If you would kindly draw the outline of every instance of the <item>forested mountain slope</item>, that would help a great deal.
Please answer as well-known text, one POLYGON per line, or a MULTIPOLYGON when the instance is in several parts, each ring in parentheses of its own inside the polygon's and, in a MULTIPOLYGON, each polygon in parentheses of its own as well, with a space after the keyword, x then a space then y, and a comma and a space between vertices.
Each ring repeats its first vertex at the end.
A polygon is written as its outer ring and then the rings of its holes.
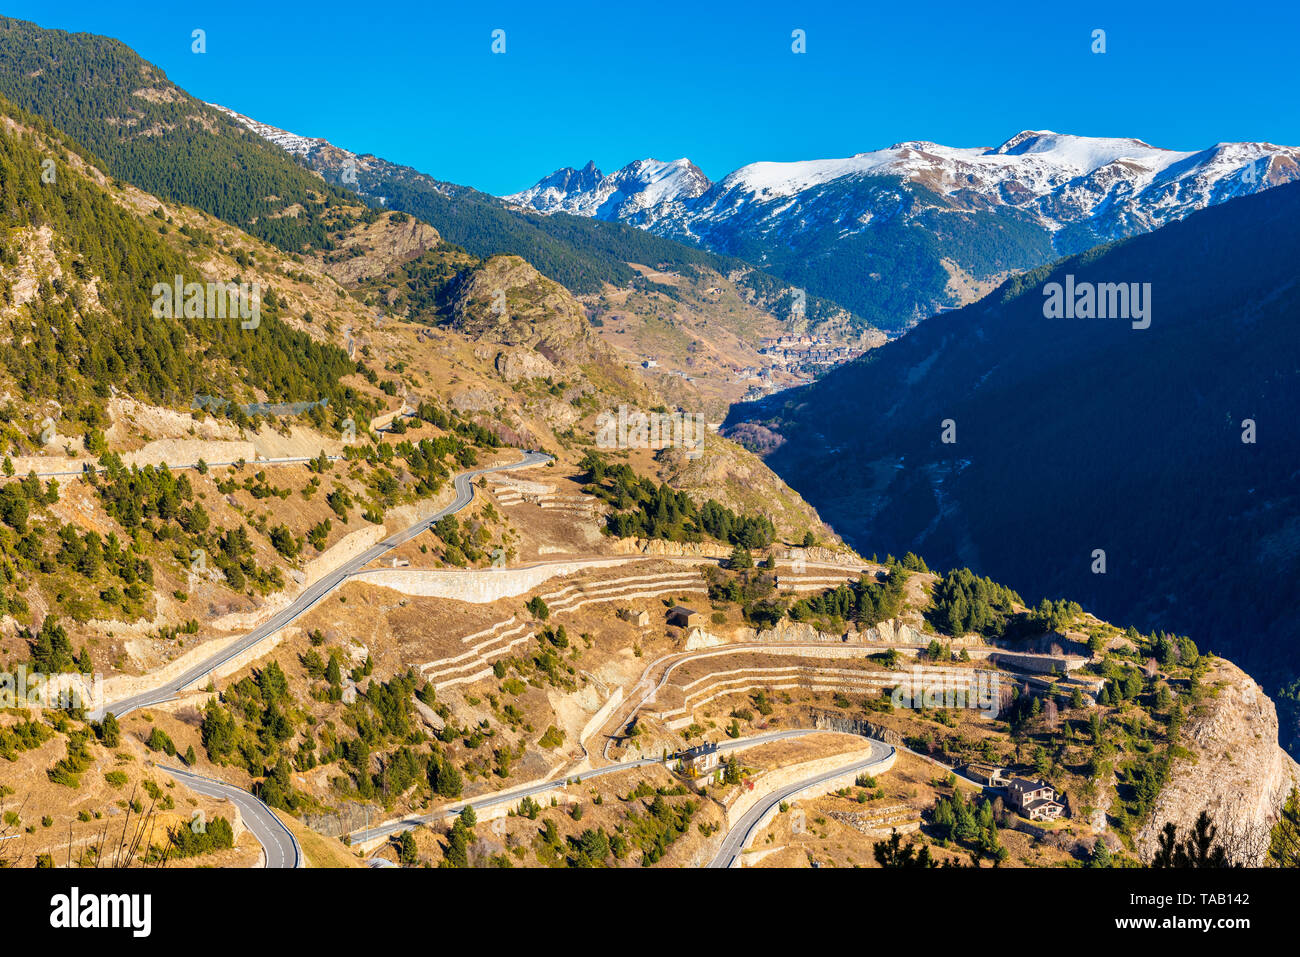
POLYGON ((354 196, 328 185, 290 160, 285 154, 169 81, 163 72, 118 41, 96 35, 44 29, 24 21, 0 17, 0 93, 27 111, 43 116, 104 161, 108 173, 163 198, 194 206, 287 250, 329 245, 329 231, 361 211, 354 196))
POLYGON ((211 275, 199 264, 211 237, 184 227, 180 243, 166 240, 177 233, 162 214, 147 219, 128 207, 87 153, 62 132, 0 99, 0 263, 0 325, 8 334, 0 345, 0 366, 16 392, 29 401, 52 397, 65 405, 86 401, 101 404, 113 387, 149 400, 189 406, 196 393, 224 393, 248 387, 271 401, 350 397, 337 380, 357 368, 341 349, 317 341, 283 323, 273 289, 261 294, 257 329, 242 328, 241 318, 157 313, 153 291, 155 283, 173 287, 177 275, 186 283, 211 279, 235 282, 236 274, 211 275))

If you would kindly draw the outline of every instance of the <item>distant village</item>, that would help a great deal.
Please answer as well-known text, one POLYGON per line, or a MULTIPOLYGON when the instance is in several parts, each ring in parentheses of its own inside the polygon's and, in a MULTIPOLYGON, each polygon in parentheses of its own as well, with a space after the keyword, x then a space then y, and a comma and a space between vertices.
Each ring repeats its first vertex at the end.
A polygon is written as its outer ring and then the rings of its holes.
MULTIPOLYGON (((762 338, 758 352, 768 361, 760 365, 729 367, 735 382, 752 382, 744 397, 745 401, 756 399, 790 387, 807 384, 813 381, 817 373, 852 360, 866 352, 864 348, 836 344, 829 339, 805 334, 790 334, 777 337, 762 338)), ((678 376, 689 382, 694 382, 696 378, 683 371, 662 366, 657 357, 642 355, 640 365, 644 370, 678 376)))
POLYGON ((861 355, 865 350, 834 344, 830 340, 805 334, 797 335, 791 334, 773 338, 765 338, 761 341, 760 354, 768 356, 774 367, 785 369, 804 366, 828 366, 841 364, 861 355))
POLYGON ((864 353, 865 349, 836 344, 825 338, 803 334, 761 339, 759 353, 768 359, 768 365, 735 368, 737 380, 754 382, 744 397, 748 400, 758 398, 791 386, 811 382, 817 372, 849 361, 864 353), (789 377, 783 381, 776 378, 777 373, 789 377))

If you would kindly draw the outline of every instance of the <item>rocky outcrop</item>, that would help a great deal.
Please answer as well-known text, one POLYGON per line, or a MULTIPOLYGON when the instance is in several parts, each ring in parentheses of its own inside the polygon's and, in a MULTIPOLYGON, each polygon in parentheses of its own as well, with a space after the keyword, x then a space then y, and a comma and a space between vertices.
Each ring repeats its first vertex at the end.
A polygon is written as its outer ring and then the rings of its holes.
POLYGON ((834 564, 865 564, 851 549, 846 546, 831 548, 823 546, 814 546, 809 548, 797 547, 780 547, 776 549, 777 559, 783 562, 795 562, 799 561, 834 564))
POLYGON ((835 633, 823 632, 807 622, 798 622, 784 618, 771 628, 758 630, 750 628, 739 628, 736 633, 737 640, 744 642, 809 643, 822 642, 845 642, 859 638, 857 632, 835 633))
POLYGON ((821 631, 809 622, 799 622, 784 617, 771 628, 758 630, 750 628, 737 629, 735 635, 736 641, 792 643, 837 642, 858 644, 915 645, 920 646, 928 644, 931 639, 900 619, 893 619, 880 622, 865 631, 859 631, 852 627, 841 633, 821 631))
POLYGON ((512 356, 527 351, 539 353, 549 364, 565 362, 585 362, 604 350, 597 345, 583 308, 565 288, 545 277, 518 256, 498 255, 486 260, 459 283, 453 295, 451 311, 455 328, 479 342, 512 347, 512 356))
POLYGON ((613 540, 612 545, 614 551, 619 554, 638 554, 713 559, 730 557, 732 551, 732 547, 706 542, 677 542, 660 539, 622 538, 613 540))
POLYGON ((442 732, 445 727, 445 722, 432 708, 412 695, 411 701, 415 711, 425 725, 436 733, 442 732))
POLYGON ((1269 829, 1292 786, 1300 785, 1300 767, 1278 744, 1278 718, 1273 704, 1257 683, 1228 660, 1216 660, 1202 683, 1212 690, 1187 719, 1177 742, 1192 753, 1190 758, 1175 759, 1170 778, 1157 799, 1152 814, 1136 834, 1138 854, 1143 861, 1149 860, 1156 850, 1158 835, 1166 822, 1173 822, 1184 835, 1203 809, 1210 813, 1229 848, 1241 862, 1255 866, 1262 862, 1269 829))
POLYGON ((385 274, 396 266, 417 257, 442 242, 440 236, 432 226, 410 217, 390 214, 382 216, 370 225, 349 230, 339 244, 341 250, 324 258, 320 263, 326 272, 344 286, 354 284, 365 278, 385 274))
POLYGON ((864 718, 829 711, 813 710, 811 714, 812 726, 816 728, 852 734, 879 740, 892 745, 901 747, 904 743, 902 735, 897 731, 869 721, 864 718))
POLYGON ((879 622, 863 633, 863 640, 869 643, 898 644, 928 644, 930 639, 899 618, 879 622))
POLYGON ((571 400, 583 394, 600 393, 603 403, 626 401, 640 404, 660 402, 662 398, 649 392, 640 376, 626 365, 594 332, 584 307, 563 286, 542 275, 521 257, 510 255, 494 255, 458 277, 449 295, 448 312, 451 327, 474 341, 476 358, 491 359, 497 372, 508 383, 523 383, 538 377, 566 383, 564 421, 556 421, 556 405, 541 410, 550 425, 566 429, 576 421, 571 400))
POLYGON ((559 370, 543 355, 537 352, 520 349, 502 351, 496 356, 495 367, 507 383, 514 383, 523 380, 538 378, 559 378, 559 370))
POLYGON ((504 403, 501 399, 487 390, 475 388, 462 391, 451 397, 451 404, 458 412, 492 412, 504 403))
MULTIPOLYGON (((712 498, 738 512, 763 514, 777 526, 779 538, 798 542, 809 529, 820 542, 839 546, 840 541, 834 530, 823 522, 812 507, 755 455, 741 447, 716 435, 713 426, 709 425, 706 431, 702 449, 665 448, 657 453, 658 478, 678 490, 684 492, 700 505, 712 498)), ((841 554, 826 560, 843 561, 847 555, 841 554)), ((828 549, 819 553, 832 557, 834 550, 828 549)))
POLYGON ((720 647, 726 644, 726 640, 722 637, 697 627, 690 630, 684 644, 684 650, 689 651, 720 647))

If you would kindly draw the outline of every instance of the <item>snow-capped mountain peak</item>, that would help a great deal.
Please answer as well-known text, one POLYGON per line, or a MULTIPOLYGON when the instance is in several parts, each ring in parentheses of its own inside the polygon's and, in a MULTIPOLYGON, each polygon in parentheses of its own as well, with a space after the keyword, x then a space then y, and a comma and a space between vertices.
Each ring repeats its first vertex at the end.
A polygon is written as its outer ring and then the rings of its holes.
MULTIPOLYGON (((1053 234, 1066 225, 1084 224, 1098 242, 1153 228, 1204 206, 1300 177, 1300 150, 1263 143, 1222 143, 1195 153, 1158 148, 1136 138, 1079 136, 1046 130, 1023 130, 995 147, 950 147, 919 139, 839 159, 755 162, 737 169, 713 184, 686 159, 669 164, 640 159, 611 175, 585 178, 555 174, 505 200, 543 212, 563 212, 634 223, 659 233, 695 237, 718 234, 732 220, 773 229, 782 215, 811 223, 821 219, 811 209, 828 190, 850 191, 871 177, 888 177, 901 184, 913 183, 963 209, 976 200, 982 208, 1010 206, 1029 212, 1053 234)), ((857 216, 836 214, 837 229, 855 217, 866 229, 873 211, 862 209, 857 216)))
MULTIPOLYGON (((995 146, 953 147, 916 139, 842 158, 750 163, 713 182, 689 160, 640 159, 606 175, 593 163, 556 170, 528 189, 501 199, 507 204, 543 213, 560 213, 623 222, 728 255, 738 255, 815 294, 837 302, 882 329, 897 329, 978 294, 1008 275, 1096 245, 1150 231, 1206 207, 1300 179, 1300 149, 1263 142, 1222 142, 1195 152, 1162 149, 1135 138, 1088 137, 1027 128, 995 146)), ((385 204, 379 183, 424 175, 366 154, 350 153, 318 138, 299 136, 218 106, 240 124, 298 156, 329 179, 385 204)), ((454 200, 465 188, 424 177, 434 190, 454 200)))
POLYGON ((562 212, 605 219, 615 219, 649 225, 644 216, 654 211, 661 211, 702 195, 712 185, 707 177, 687 158, 665 162, 650 158, 636 161, 608 175, 603 175, 591 161, 581 170, 564 168, 544 178, 528 190, 504 197, 506 201, 547 213, 562 212))
POLYGON ((1090 137, 1026 128, 996 146, 954 147, 914 139, 842 158, 751 162, 712 184, 686 160, 669 165, 646 159, 592 180, 554 176, 505 200, 546 213, 559 211, 634 224, 666 237, 695 242, 715 252, 742 255, 887 327, 896 328, 957 302, 1004 276, 1112 240, 1147 232, 1208 206, 1300 179, 1300 149, 1264 143, 1223 143, 1194 152, 1164 149, 1131 137, 1090 137), (890 276, 909 276, 907 292, 890 302, 890 276))

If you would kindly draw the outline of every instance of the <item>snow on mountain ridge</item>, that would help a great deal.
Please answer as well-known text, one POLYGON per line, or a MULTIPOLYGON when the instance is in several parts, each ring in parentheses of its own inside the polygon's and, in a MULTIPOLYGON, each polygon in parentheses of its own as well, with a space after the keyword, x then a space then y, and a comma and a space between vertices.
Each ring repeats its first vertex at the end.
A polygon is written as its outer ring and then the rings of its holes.
MULTIPOLYGON (((1023 131, 997 147, 958 148, 925 141, 906 141, 881 150, 859 153, 850 157, 794 161, 760 161, 740 167, 715 184, 721 193, 741 188, 766 201, 788 196, 843 177, 891 173, 913 175, 945 167, 964 176, 948 175, 949 191, 973 185, 960 182, 974 174, 977 187, 995 188, 1010 179, 1021 179, 1041 192, 1115 162, 1128 161, 1154 172, 1196 154, 1160 149, 1134 139, 1081 137, 1045 131, 1023 131)), ((593 204, 578 197, 549 194, 550 211, 586 212, 593 204)), ((640 206, 650 208, 659 202, 695 197, 666 188, 648 190, 640 206)), ((605 179, 623 183, 640 181, 639 168, 658 161, 636 161, 605 179)), ((534 190, 527 190, 502 198, 523 205, 533 205, 534 190)))
POLYGON ((216 103, 209 103, 208 105, 232 118, 238 123, 294 155, 305 156, 318 146, 329 145, 325 139, 301 136, 263 123, 216 103))
MULTIPOLYGON (((917 139, 845 158, 748 164, 713 184, 690 160, 637 160, 607 176, 590 161, 581 169, 561 168, 523 192, 501 198, 508 204, 545 214, 559 212, 627 224, 727 255, 739 255, 826 298, 835 300, 886 328, 901 328, 961 299, 950 284, 954 267, 984 282, 1107 242, 1148 232, 1203 208, 1300 179, 1300 149, 1267 143, 1220 143, 1196 152, 1164 150, 1133 138, 1079 137, 1046 130, 1023 130, 995 147, 958 148, 917 139), (887 283, 896 255, 914 281, 877 294, 877 283, 887 283)), ((242 125, 330 174, 356 190, 366 190, 372 167, 392 164, 331 146, 326 140, 299 136, 218 107, 242 125)), ((452 199, 460 187, 436 183, 435 188, 452 199)))
POLYGON ((651 158, 635 161, 609 175, 604 175, 590 161, 582 171, 565 168, 545 178, 528 190, 504 199, 545 213, 560 212, 606 219, 635 220, 644 211, 695 198, 707 191, 712 184, 699 168, 685 158, 664 162, 651 158))
MULTIPOLYGON (((542 212, 561 212, 629 222, 658 232, 695 237, 720 228, 739 215, 752 227, 767 228, 786 215, 803 219, 827 188, 853 189, 854 181, 873 176, 894 176, 948 198, 955 208, 967 208, 976 196, 982 204, 1034 211, 1042 226, 1054 234, 1066 224, 1094 220, 1096 234, 1110 238, 1152 228, 1210 204, 1300 177, 1300 150, 1263 143, 1222 143, 1196 153, 1163 149, 1134 138, 1076 136, 1047 130, 1023 130, 995 147, 955 148, 927 141, 909 141, 843 158, 791 161, 760 161, 743 166, 711 185, 703 175, 666 175, 667 168, 698 171, 684 159, 667 164, 652 160, 639 160, 603 177, 590 189, 564 190, 541 184, 503 199, 542 212)), ((863 209, 862 227, 871 222, 871 211, 863 209)))

